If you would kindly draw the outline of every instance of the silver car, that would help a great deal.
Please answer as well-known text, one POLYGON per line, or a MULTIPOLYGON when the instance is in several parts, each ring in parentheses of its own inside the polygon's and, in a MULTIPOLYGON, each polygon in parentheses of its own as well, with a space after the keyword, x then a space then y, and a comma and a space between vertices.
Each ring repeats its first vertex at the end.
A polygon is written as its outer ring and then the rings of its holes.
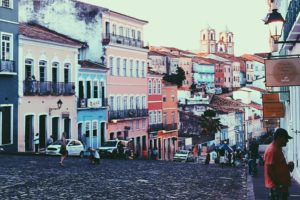
POLYGON ((192 153, 190 152, 192 151, 184 150, 180 150, 176 152, 173 158, 173 161, 186 162, 194 162, 194 158, 192 153))

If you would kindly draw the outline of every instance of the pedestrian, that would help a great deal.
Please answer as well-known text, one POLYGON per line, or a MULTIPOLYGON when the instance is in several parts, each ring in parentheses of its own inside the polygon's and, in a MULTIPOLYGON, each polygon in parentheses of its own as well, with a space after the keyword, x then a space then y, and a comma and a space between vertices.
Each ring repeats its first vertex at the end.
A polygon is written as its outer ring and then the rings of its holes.
POLYGON ((84 147, 85 151, 87 150, 86 139, 86 134, 84 134, 86 133, 82 134, 79 140, 81 141, 84 147))
POLYGON ((158 152, 156 147, 154 147, 153 154, 153 159, 156 160, 157 160, 157 156, 158 152))
POLYGON ((36 154, 38 154, 39 148, 39 133, 36 133, 34 137, 35 151, 36 154))
POLYGON ((67 151, 66 147, 67 143, 66 138, 66 134, 67 133, 63 132, 61 138, 61 145, 59 153, 61 154, 61 156, 59 164, 62 166, 64 166, 63 162, 66 157, 68 152, 67 151))
POLYGON ((51 145, 53 142, 53 136, 51 134, 47 140, 47 146, 51 145))
POLYGON ((231 166, 232 154, 232 153, 228 151, 228 157, 227 155, 228 158, 229 166, 231 166))
POLYGON ((268 146, 265 152, 264 157, 265 163, 264 167, 265 181, 265 185, 270 191, 270 200, 288 200, 288 188, 291 184, 291 177, 290 172, 292 172, 294 168, 294 163, 292 162, 287 163, 282 151, 282 147, 286 146, 288 140, 292 138, 284 128, 278 128, 274 134, 272 143, 268 146))
POLYGON ((209 164, 210 162, 210 153, 207 153, 206 155, 205 164, 209 164))
POLYGON ((225 150, 224 149, 220 149, 219 152, 219 164, 220 162, 222 169, 225 163, 225 150))

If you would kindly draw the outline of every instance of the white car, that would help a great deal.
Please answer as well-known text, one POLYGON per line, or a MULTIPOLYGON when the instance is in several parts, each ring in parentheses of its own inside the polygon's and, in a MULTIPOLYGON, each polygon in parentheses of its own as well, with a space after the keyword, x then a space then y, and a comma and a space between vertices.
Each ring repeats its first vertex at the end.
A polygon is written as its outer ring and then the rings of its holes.
MULTIPOLYGON (((67 143, 66 147, 68 156, 72 155, 73 156, 78 156, 83 157, 84 155, 84 147, 82 143, 78 140, 72 139, 66 139, 67 143)), ((61 141, 59 140, 57 140, 46 148, 46 154, 49 155, 62 155, 59 153, 61 145, 61 141)))
POLYGON ((176 161, 183 162, 193 162, 195 161, 193 155, 190 151, 186 150, 180 150, 176 152, 173 158, 173 161, 176 162, 176 161))

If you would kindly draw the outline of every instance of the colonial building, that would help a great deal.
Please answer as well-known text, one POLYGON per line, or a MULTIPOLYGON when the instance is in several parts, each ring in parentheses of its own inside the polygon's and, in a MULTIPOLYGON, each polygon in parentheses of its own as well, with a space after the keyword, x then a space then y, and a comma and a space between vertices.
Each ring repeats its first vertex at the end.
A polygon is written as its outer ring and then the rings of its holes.
POLYGON ((33 145, 34 134, 39 133, 39 139, 40 149, 45 147, 47 138, 52 135, 54 140, 60 139, 62 132, 66 132, 67 138, 77 138, 77 117, 75 91, 76 73, 78 62, 78 50, 83 46, 82 42, 71 38, 36 24, 20 23, 19 70, 19 115, 18 151, 21 152, 34 150, 33 145))
POLYGON ((147 93, 147 73, 148 49, 144 49, 143 36, 143 26, 149 22, 109 10, 107 10, 102 13, 102 18, 103 36, 102 43, 105 47, 105 55, 107 66, 109 69, 107 80, 107 87, 109 110, 108 133, 107 138, 110 139, 120 138, 127 139, 133 139, 135 148, 135 155, 138 157, 147 156, 148 142, 148 126, 147 93))
POLYGON ((18 29, 19 29, 18 22, 19 11, 18 8, 18 0, 9 0, 5 1, 0 1, 0 69, 0 135, 0 146, 4 151, 13 152, 17 152, 18 140, 17 138, 18 128, 18 75, 18 29))

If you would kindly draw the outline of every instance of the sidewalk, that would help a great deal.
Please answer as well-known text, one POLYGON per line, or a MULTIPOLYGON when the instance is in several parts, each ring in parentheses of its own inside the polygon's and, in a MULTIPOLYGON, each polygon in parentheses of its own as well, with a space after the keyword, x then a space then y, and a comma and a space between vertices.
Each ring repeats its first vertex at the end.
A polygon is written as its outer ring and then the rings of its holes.
MULTIPOLYGON (((258 166, 258 172, 257 176, 253 177, 250 175, 247 176, 248 190, 248 200, 266 200, 270 199, 268 197, 269 193, 268 189, 266 189, 264 185, 264 181, 263 166, 258 166)), ((299 200, 300 198, 300 186, 297 182, 293 180, 292 185, 289 189, 289 191, 290 197, 289 195, 289 200, 299 200)))

